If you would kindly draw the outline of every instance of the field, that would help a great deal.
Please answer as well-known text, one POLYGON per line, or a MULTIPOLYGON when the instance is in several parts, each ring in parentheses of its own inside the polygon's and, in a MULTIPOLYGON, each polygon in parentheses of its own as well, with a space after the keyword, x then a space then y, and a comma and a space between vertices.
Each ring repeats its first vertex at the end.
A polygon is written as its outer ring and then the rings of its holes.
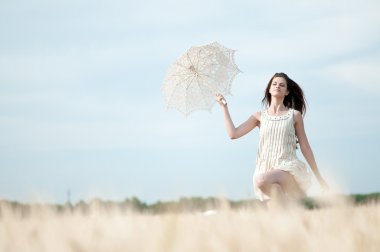
POLYGON ((100 251, 119 252, 152 252, 213 251, 217 252, 232 251, 313 251, 317 252, 334 251, 380 251, 380 205, 375 203, 369 203, 361 205, 355 205, 344 202, 340 202, 336 204, 328 204, 323 207, 311 209, 299 206, 290 206, 286 208, 268 210, 261 207, 252 207, 230 208, 228 204, 222 205, 217 209, 206 211, 191 211, 156 213, 143 213, 132 209, 104 208, 96 204, 91 205, 86 211, 68 210, 55 211, 50 206, 38 205, 32 206, 26 211, 12 208, 10 204, 0 203, 0 252, 40 252, 44 251, 59 252, 96 252, 100 251))

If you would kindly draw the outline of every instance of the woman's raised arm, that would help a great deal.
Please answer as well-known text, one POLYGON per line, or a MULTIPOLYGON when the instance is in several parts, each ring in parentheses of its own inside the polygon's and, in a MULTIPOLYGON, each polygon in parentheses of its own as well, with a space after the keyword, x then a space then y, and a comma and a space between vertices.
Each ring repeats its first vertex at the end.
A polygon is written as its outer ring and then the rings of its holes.
POLYGON ((235 127, 230 115, 228 108, 227 103, 224 97, 223 96, 218 94, 215 99, 217 100, 221 107, 224 115, 224 119, 226 128, 228 134, 231 139, 235 139, 239 138, 243 136, 252 130, 257 126, 259 126, 261 113, 257 112, 249 117, 246 121, 237 127, 235 127))

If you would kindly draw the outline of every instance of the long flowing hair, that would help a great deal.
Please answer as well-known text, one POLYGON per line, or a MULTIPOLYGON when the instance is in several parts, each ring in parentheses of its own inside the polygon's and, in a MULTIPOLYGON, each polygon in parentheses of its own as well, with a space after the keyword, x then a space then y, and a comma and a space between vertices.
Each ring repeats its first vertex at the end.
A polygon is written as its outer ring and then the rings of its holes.
POLYGON ((304 93, 300 86, 294 81, 288 77, 285 73, 275 73, 273 77, 270 80, 266 88, 264 97, 262 100, 263 105, 266 106, 270 106, 271 102, 271 95, 269 92, 272 82, 275 77, 281 77, 285 79, 287 84, 287 89, 289 93, 284 99, 283 103, 286 107, 295 109, 296 110, 300 111, 303 116, 305 115, 306 111, 306 100, 304 96, 304 93))

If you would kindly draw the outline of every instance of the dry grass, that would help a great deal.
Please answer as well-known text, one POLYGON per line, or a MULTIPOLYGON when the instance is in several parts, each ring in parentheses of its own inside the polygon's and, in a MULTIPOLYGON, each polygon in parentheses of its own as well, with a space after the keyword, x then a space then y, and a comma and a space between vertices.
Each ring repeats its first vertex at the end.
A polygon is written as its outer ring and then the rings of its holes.
POLYGON ((317 252, 332 251, 380 251, 380 205, 353 206, 349 204, 338 204, 314 210, 308 210, 298 207, 291 207, 283 211, 272 210, 268 211, 261 208, 232 210, 225 207, 209 214, 198 212, 189 213, 143 214, 131 211, 101 210, 95 206, 86 214, 79 212, 64 212, 58 213, 47 207, 38 207, 32 208, 29 214, 23 216, 7 206, 1 205, 0 230, 0 252, 41 252, 45 251, 64 252, 104 251, 153 252, 160 251, 167 252, 198 251, 313 251, 317 252))

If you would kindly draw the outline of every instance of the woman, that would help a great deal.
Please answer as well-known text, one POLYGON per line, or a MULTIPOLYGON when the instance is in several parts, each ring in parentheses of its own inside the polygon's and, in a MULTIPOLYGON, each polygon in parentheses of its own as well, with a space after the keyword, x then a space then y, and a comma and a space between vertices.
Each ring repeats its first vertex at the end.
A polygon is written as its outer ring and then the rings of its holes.
POLYGON ((243 123, 239 126, 235 127, 230 116, 225 98, 219 94, 216 95, 216 99, 219 103, 224 114, 225 123, 228 134, 231 139, 236 139, 245 135, 257 126, 260 128, 260 134, 259 147, 256 162, 256 167, 254 175, 254 186, 255 192, 259 199, 263 201, 273 198, 278 202, 284 202, 286 198, 297 199, 306 196, 306 191, 311 183, 311 174, 304 163, 299 160, 296 156, 296 151, 297 139, 300 146, 301 151, 306 160, 323 189, 328 189, 326 182, 322 177, 318 169, 312 150, 310 146, 304 129, 303 116, 306 111, 305 99, 302 90, 299 85, 283 73, 276 73, 270 80, 265 91, 265 95, 262 101, 266 108, 261 112, 257 112, 252 115, 243 123))

